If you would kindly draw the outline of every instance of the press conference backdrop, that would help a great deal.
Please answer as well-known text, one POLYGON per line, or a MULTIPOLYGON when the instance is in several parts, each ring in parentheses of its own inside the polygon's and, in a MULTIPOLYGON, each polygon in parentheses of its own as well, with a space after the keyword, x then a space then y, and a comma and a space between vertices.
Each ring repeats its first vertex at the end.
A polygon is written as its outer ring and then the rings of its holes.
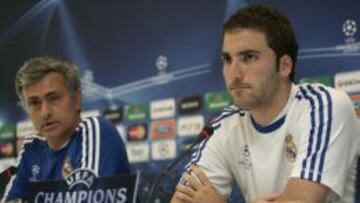
MULTIPOLYGON (((70 59, 79 65, 84 98, 83 103, 83 116, 92 115, 104 115, 114 122, 126 143, 129 158, 133 171, 142 170, 142 179, 139 190, 141 200, 145 199, 150 186, 160 169, 180 154, 191 142, 202 127, 226 106, 231 103, 231 98, 226 92, 222 76, 222 69, 219 57, 221 46, 221 32, 223 21, 237 9, 250 3, 260 3, 274 7, 285 13, 290 19, 297 34, 300 50, 296 70, 296 81, 301 82, 319 82, 345 90, 351 96, 358 116, 360 117, 360 14, 358 10, 360 2, 355 0, 335 1, 314 1, 256 0, 252 1, 230 0, 226 1, 212 0, 154 0, 150 1, 116 0, 91 1, 87 0, 38 0, 19 2, 6 0, 0 3, 0 52, 0 169, 6 168, 9 164, 13 164, 23 137, 33 131, 31 124, 20 106, 14 90, 14 79, 17 68, 28 58, 43 55, 52 55, 70 59)), ((178 167, 164 183, 165 190, 159 194, 164 201, 170 196, 182 167, 178 167)), ((231 201, 237 202, 242 197, 236 189, 231 201)))

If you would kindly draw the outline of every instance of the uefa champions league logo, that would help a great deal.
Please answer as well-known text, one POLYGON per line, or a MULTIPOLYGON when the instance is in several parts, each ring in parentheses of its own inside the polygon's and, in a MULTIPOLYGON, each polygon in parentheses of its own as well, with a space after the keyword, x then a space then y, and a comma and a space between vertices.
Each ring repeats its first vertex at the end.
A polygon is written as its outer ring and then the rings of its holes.
POLYGON ((357 25, 356 21, 351 19, 348 19, 344 21, 342 25, 342 31, 346 38, 345 39, 345 44, 341 46, 339 46, 343 51, 344 53, 348 53, 359 52, 360 50, 360 43, 358 42, 356 42, 356 38, 355 38, 357 30, 357 25))
POLYGON ((349 20, 346 20, 343 24, 343 31, 345 35, 345 36, 349 37, 353 37, 355 34, 357 30, 357 26, 356 21, 348 19, 349 20))
POLYGON ((158 76, 154 77, 153 80, 156 84, 163 84, 167 83, 172 79, 172 75, 167 73, 165 71, 168 66, 168 59, 167 57, 163 55, 160 55, 156 58, 155 65, 159 72, 158 71, 158 76))
POLYGON ((81 184, 89 188, 91 187, 94 181, 97 177, 97 176, 93 171, 86 169, 76 169, 78 170, 74 170, 70 175, 65 178, 66 181, 69 186, 69 189, 71 189, 75 186, 81 184))
POLYGON ((164 72, 168 65, 168 60, 166 56, 161 55, 159 56, 158 56, 156 60, 155 65, 160 72, 164 72))
POLYGON ((40 167, 37 165, 33 165, 31 169, 32 175, 31 180, 36 181, 37 179, 37 177, 40 172, 40 167))
POLYGON ((357 24, 355 20, 349 19, 345 21, 342 26, 342 30, 345 36, 347 37, 345 41, 347 43, 353 43, 355 42, 355 38, 354 37, 357 31, 357 24))

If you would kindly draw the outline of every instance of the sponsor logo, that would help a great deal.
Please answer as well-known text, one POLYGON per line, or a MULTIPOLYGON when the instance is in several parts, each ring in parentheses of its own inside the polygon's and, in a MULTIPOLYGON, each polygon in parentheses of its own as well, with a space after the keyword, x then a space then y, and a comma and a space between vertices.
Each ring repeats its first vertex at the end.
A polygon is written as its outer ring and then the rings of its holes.
POLYGON ((119 109, 111 110, 106 110, 103 112, 103 116, 107 119, 111 121, 112 123, 116 124, 121 122, 122 120, 122 110, 120 107, 119 109))
POLYGON ((356 114, 360 119, 360 94, 353 94, 355 95, 350 95, 351 99, 352 99, 356 114))
POLYGON ((148 112, 149 110, 147 105, 141 104, 134 104, 136 105, 132 105, 126 106, 126 116, 127 120, 132 121, 136 121, 145 120, 148 116, 148 112))
POLYGON ((15 136, 16 128, 14 124, 7 124, 0 127, 0 139, 2 140, 6 140, 13 139, 17 136, 15 136))
POLYGON ((170 139, 168 140, 164 140, 154 141, 152 144, 152 159, 155 160, 159 160, 172 159, 176 157, 176 143, 174 139, 170 139))
POLYGON ((287 135, 285 139, 285 150, 286 156, 288 161, 292 163, 295 162, 297 154, 297 149, 295 144, 293 140, 293 136, 291 135, 287 135))
POLYGON ((28 135, 35 134, 36 132, 36 131, 31 121, 21 121, 16 124, 16 136, 19 138, 23 138, 28 135))
POLYGON ((196 95, 194 96, 186 97, 180 100, 179 104, 178 105, 178 109, 180 114, 184 114, 195 113, 200 111, 202 107, 202 99, 200 95, 196 95))
POLYGON ((206 105, 208 110, 211 111, 216 111, 230 105, 232 101, 231 95, 226 92, 218 92, 216 93, 208 93, 205 95, 206 105))
POLYGON ((341 89, 342 89, 347 92, 360 92, 360 71, 350 71, 352 72, 347 72, 339 73, 335 75, 335 87, 341 89))
POLYGON ((323 75, 323 76, 312 77, 306 78, 302 78, 300 81, 300 83, 320 83, 327 86, 332 86, 332 84, 331 77, 327 75, 323 75))
POLYGON ((148 143, 144 142, 140 142, 142 143, 131 143, 127 145, 127 152, 130 164, 131 163, 140 162, 144 162, 149 161, 149 152, 150 148, 148 143))
POLYGON ((15 151, 16 153, 14 141, 9 141, 11 142, 6 142, 0 143, 0 156, 1 158, 15 156, 15 151))
POLYGON ((176 133, 176 124, 174 119, 165 119, 163 120, 157 120, 152 122, 151 125, 151 135, 153 139, 170 138, 174 137, 176 133))
POLYGON ((172 99, 168 99, 156 101, 151 102, 150 106, 151 110, 150 114, 152 119, 157 119, 171 117, 175 115, 175 100, 171 98, 172 99))
POLYGON ((197 116, 181 117, 178 120, 178 134, 179 136, 183 136, 198 135, 202 129, 204 125, 204 116, 202 115, 195 115, 197 116))
POLYGON ((145 140, 147 137, 147 128, 146 124, 133 124, 135 125, 131 125, 128 127, 127 136, 127 140, 130 141, 136 141, 145 140))

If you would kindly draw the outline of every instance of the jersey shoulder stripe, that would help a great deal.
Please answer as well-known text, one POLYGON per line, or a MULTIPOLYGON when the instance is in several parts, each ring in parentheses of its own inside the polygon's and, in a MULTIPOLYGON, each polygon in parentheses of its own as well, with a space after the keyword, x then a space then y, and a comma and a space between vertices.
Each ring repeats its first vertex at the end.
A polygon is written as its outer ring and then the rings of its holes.
MULTIPOLYGON (((236 115, 240 112, 240 109, 237 107, 233 105, 230 106, 225 108, 220 115, 216 118, 215 118, 211 124, 215 131, 221 127, 221 122, 225 119, 231 117, 231 116, 236 115)), ((199 162, 202 155, 202 152, 211 137, 210 138, 202 141, 195 149, 191 157, 191 159, 189 163, 185 166, 185 169, 188 170, 188 168, 191 164, 195 164, 199 162)))
POLYGON ((328 92, 324 87, 316 85, 307 85, 300 85, 299 89, 301 93, 301 98, 304 98, 306 103, 307 101, 310 106, 310 127, 307 150, 306 155, 302 162, 302 168, 300 177, 308 180, 320 182, 324 159, 325 156, 330 134, 330 130, 332 123, 332 103, 331 98, 328 92))
POLYGON ((221 114, 212 121, 211 125, 214 129, 215 130, 221 127, 221 121, 236 114, 240 112, 240 109, 237 107, 233 105, 228 107, 227 107, 223 110, 221 114))
POLYGON ((97 117, 88 117, 80 124, 82 140, 81 147, 82 145, 81 164, 81 168, 85 168, 91 170, 96 174, 98 174, 99 164, 99 157, 101 141, 100 138, 100 126, 99 121, 97 117))

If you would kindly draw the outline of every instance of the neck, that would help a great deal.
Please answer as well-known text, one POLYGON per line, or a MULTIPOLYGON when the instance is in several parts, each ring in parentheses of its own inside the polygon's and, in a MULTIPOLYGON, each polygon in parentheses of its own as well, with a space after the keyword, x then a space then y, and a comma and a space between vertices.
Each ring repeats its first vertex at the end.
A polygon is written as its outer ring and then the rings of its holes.
POLYGON ((273 96, 270 100, 270 101, 256 108, 250 110, 252 116, 257 123, 263 126, 267 125, 274 120, 283 109, 287 103, 289 98, 292 83, 288 83, 284 84, 285 83, 281 84, 278 90, 273 96))

